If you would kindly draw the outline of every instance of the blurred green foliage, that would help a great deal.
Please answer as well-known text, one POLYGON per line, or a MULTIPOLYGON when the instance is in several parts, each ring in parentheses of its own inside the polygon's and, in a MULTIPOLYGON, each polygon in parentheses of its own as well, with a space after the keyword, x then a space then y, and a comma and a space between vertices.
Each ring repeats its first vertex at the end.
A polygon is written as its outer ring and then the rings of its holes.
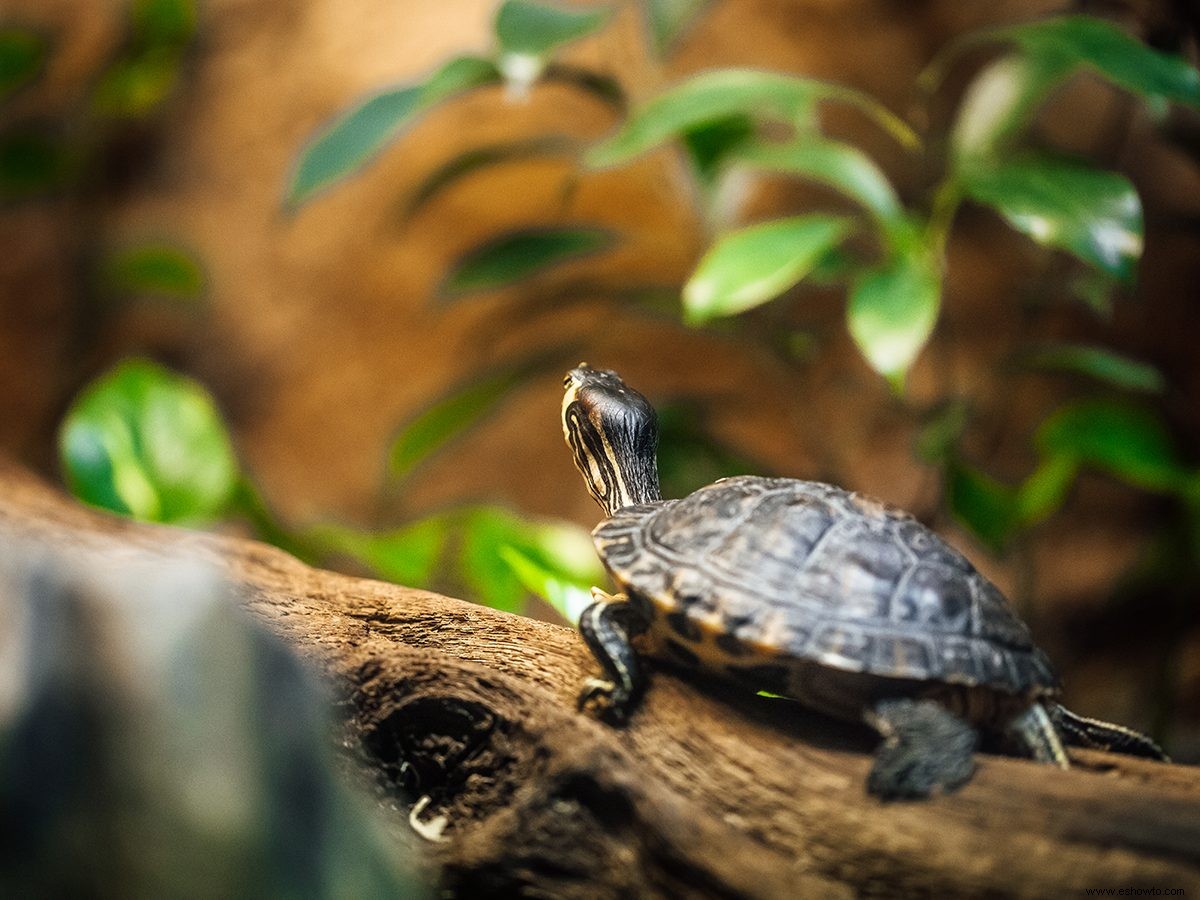
POLYGON ((401 584, 439 586, 462 593, 493 608, 520 613, 530 590, 544 597, 563 617, 574 622, 581 610, 580 599, 589 597, 589 586, 600 582, 604 576, 587 534, 568 524, 532 521, 495 506, 468 506, 429 516, 396 530, 380 532, 330 525, 317 526, 306 532, 306 539, 330 554, 345 554, 367 565, 380 576, 401 584))
POLYGON ((527 374, 524 367, 506 369, 473 379, 465 385, 430 405, 404 427, 393 441, 388 456, 388 479, 393 484, 400 482, 429 457, 460 434, 476 424, 502 400, 522 383, 527 374))
POLYGON ((1081 469, 1088 468, 1105 473, 1142 490, 1174 498, 1186 508, 1200 500, 1200 469, 1185 462, 1162 421, 1151 409, 1125 400, 1094 398, 1070 402, 1053 413, 1039 426, 1034 443, 1040 458, 1034 470, 1018 485, 1008 485, 969 465, 955 448, 965 421, 953 408, 929 424, 919 444, 923 457, 941 463, 945 474, 949 508, 958 521, 996 551, 1004 550, 1020 533, 1047 518, 1060 507, 1081 469))
POLYGON ((32 80, 40 73, 45 62, 48 51, 48 43, 44 37, 36 32, 15 27, 0 27, 0 102, 32 80))
POLYGON ((1165 378, 1155 367, 1123 356, 1100 347, 1059 343, 1036 347, 1023 354, 1019 361, 1027 368, 1076 374, 1086 376, 1113 387, 1141 393, 1160 394, 1166 389, 1165 378))
POLYGON ((576 152, 576 144, 567 137, 556 135, 545 135, 502 143, 470 148, 448 159, 422 180, 406 203, 404 211, 405 218, 410 219, 416 215, 428 204, 449 188, 479 171, 504 163, 560 155, 565 156, 576 152))
MULTIPOLYGON (((496 507, 476 506, 451 510, 394 528, 375 530, 326 523, 298 528, 280 520, 235 457, 229 432, 210 394, 198 383, 145 359, 133 358, 96 379, 77 396, 60 426, 59 447, 63 473, 70 489, 85 502, 145 521, 204 524, 240 518, 259 536, 313 562, 348 557, 378 575, 409 585, 452 587, 500 609, 521 610, 531 587, 541 589, 565 617, 579 614, 579 600, 603 575, 584 532, 571 526, 527 520, 496 507)), ((199 22, 193 0, 132 0, 125 41, 97 78, 79 121, 17 124, 0 130, 0 197, 30 200, 58 190, 96 191, 93 179, 115 126, 154 115, 176 90, 199 22)), ((475 87, 500 82, 512 55, 534 55, 539 69, 553 48, 600 25, 603 15, 560 13, 531 4, 513 3, 497 18, 498 48, 493 59, 465 56, 449 61, 422 83, 383 91, 340 118, 312 143, 293 173, 287 200, 298 205, 370 158, 429 107, 475 87)), ((495 407, 530 375, 530 363, 475 380, 418 415, 397 436, 389 452, 387 494, 395 495, 414 469, 495 407)), ((193 306, 204 294, 204 271, 189 253, 170 243, 156 240, 98 251, 97 286, 104 298, 158 298, 193 306)), ((450 293, 517 280, 564 259, 600 250, 610 242, 607 231, 585 227, 548 229, 508 237, 506 243, 466 257, 446 286, 450 293)), ((34 81, 44 66, 49 46, 35 33, 11 27, 0 32, 0 99, 34 81)), ((553 74, 611 99, 612 87, 603 80, 567 70, 553 74)))
POLYGON ((662 493, 667 497, 683 497, 699 487, 725 477, 740 474, 766 474, 766 466, 747 457, 715 436, 704 406, 694 401, 674 399, 656 403, 660 438, 658 461, 662 493))
POLYGON ((211 396, 197 383, 143 359, 130 359, 88 387, 73 403, 62 424, 59 444, 63 471, 74 494, 92 504, 148 522, 210 522, 227 513, 239 474, 229 437, 211 396))
POLYGON ((828 186, 854 200, 873 216, 878 226, 885 231, 902 230, 907 224, 898 196, 885 175, 867 155, 851 145, 815 136, 801 143, 773 144, 743 140, 728 151, 731 161, 747 168, 796 176, 828 186))
POLYGON ((92 98, 92 108, 99 116, 117 119, 141 119, 155 113, 174 91, 178 84, 186 52, 195 34, 197 23, 197 12, 194 0, 132 0, 129 11, 129 29, 124 49, 100 76, 92 98))
POLYGON ((817 214, 777 220, 734 230, 726 234, 708 250, 683 290, 684 319, 695 324, 701 324, 715 317, 733 315, 753 308, 769 300, 810 273, 848 233, 850 223, 841 217, 817 214))
POLYGON ((481 58, 464 56, 452 60, 442 66, 422 84, 398 87, 380 92, 336 121, 314 140, 299 160, 288 190, 288 203, 296 205, 305 202, 320 190, 362 165, 393 139, 421 113, 437 103, 476 87, 497 82, 500 74, 493 63, 481 58))
MULTIPOLYGON (((151 118, 161 112, 176 89, 198 26, 195 0, 133 0, 128 5, 123 38, 102 67, 57 116, 30 116, 8 100, 21 88, 36 88, 46 67, 53 62, 53 42, 39 32, 14 24, 0 25, 0 202, 25 203, 52 198, 95 205, 107 187, 110 156, 128 134, 147 125, 151 118)), ((95 269, 95 287, 108 296, 152 296, 174 300, 196 301, 202 293, 204 279, 200 264, 184 250, 161 240, 118 248, 82 247, 80 265, 95 269)))
POLYGON ((872 367, 887 378, 898 392, 902 392, 907 371, 931 335, 939 313, 941 294, 937 263, 926 254, 919 252, 895 252, 881 264, 857 275, 851 287, 847 312, 849 332, 872 367))
POLYGON ((608 16, 606 9, 574 9, 521 0, 511 0, 500 5, 494 24, 495 36, 502 56, 511 55, 530 56, 545 60, 560 46, 587 35, 602 25, 608 16))
POLYGON ((70 159, 64 146, 41 125, 18 125, 0 133, 0 198, 7 201, 19 201, 52 193, 67 180, 70 169, 70 159))
POLYGON ((1047 246, 1065 250, 1106 275, 1126 284, 1133 279, 1142 248, 1142 209, 1134 187, 1122 176, 1073 162, 1057 160, 1043 154, 1016 156, 987 169, 968 169, 962 173, 962 190, 969 199, 993 207, 1014 229, 1047 246))
POLYGON ((658 53, 663 54, 670 50, 711 2, 711 0, 646 0, 644 10, 646 21, 654 47, 658 53))
MULTIPOLYGON (((359 171, 433 108, 475 90, 496 88, 496 103, 508 103, 545 82, 563 83, 607 104, 623 117, 611 136, 591 146, 565 135, 551 134, 462 151, 423 178, 407 206, 410 217, 460 179, 512 161, 545 155, 577 159, 576 178, 672 146, 691 177, 710 245, 678 292, 682 317, 693 325, 740 317, 783 296, 801 302, 806 285, 844 289, 846 328, 868 364, 898 392, 938 325, 948 244, 957 213, 967 202, 986 207, 1030 240, 1075 260, 1070 276, 1093 312, 1106 314, 1114 286, 1132 283, 1142 250, 1143 220, 1137 192, 1122 175, 1041 149, 1028 136, 1035 117, 1051 93, 1081 69, 1142 99, 1158 112, 1168 102, 1200 107, 1200 74, 1183 60, 1150 49, 1106 21, 1072 15, 972 33, 946 48, 918 81, 926 102, 967 54, 988 47, 996 56, 973 77, 946 133, 920 133, 872 97, 842 85, 787 74, 736 69, 701 72, 625 113, 623 90, 611 76, 563 61, 574 42, 598 33, 611 20, 610 9, 509 0, 498 5, 491 53, 453 58, 421 81, 387 87, 336 117, 301 150, 285 191, 285 204, 296 211, 331 185, 359 171), (727 224, 723 187, 747 171, 822 184, 851 205, 749 224, 727 224), (945 163, 924 195, 904 198, 865 150, 824 134, 821 110, 832 104, 855 110, 916 159, 945 163)), ((383 577, 409 584, 456 588, 500 609, 519 610, 531 590, 574 619, 603 575, 584 532, 568 525, 532 522, 491 505, 451 509, 379 531, 331 524, 294 529, 279 523, 229 454, 229 440, 208 396, 197 385, 144 362, 131 363, 89 388, 72 409, 63 431, 64 471, 84 499, 139 517, 172 521, 241 516, 263 536, 308 558, 349 557, 383 577), (173 393, 185 407, 207 415, 174 424, 153 410, 173 393), (189 454, 212 454, 211 471, 193 459, 201 476, 187 475, 189 454), (179 445, 165 455, 161 428, 180 428, 179 445), (180 476, 212 488, 181 495, 180 476)), ((1000 553, 1061 507, 1081 469, 1100 470, 1137 488, 1173 498, 1198 518, 1200 476, 1181 454, 1152 402, 1166 386, 1154 367, 1091 344, 1062 344, 1020 349, 1013 360, 1024 369, 1083 378, 1090 388, 1050 416, 1032 437, 1037 461, 1025 479, 1009 485, 971 463, 961 448, 972 423, 970 398, 944 397, 917 414, 925 420, 917 455, 942 473, 947 510, 982 541, 1000 553)), ((538 222, 489 237, 459 257, 441 283, 444 299, 509 287, 614 247, 620 236, 584 221, 538 222)), ((134 3, 128 45, 97 88, 92 114, 135 117, 157 107, 171 91, 196 23, 192 4, 173 0, 134 3)), ((386 495, 396 497, 423 463, 496 410, 542 368, 525 362, 475 376, 406 423, 388 450, 386 495)), ((723 475, 762 469, 714 440, 701 409, 686 402, 662 405, 661 470, 667 495, 679 495, 723 475)), ((181 251, 157 244, 120 251, 106 262, 105 279, 115 290, 190 298, 202 288, 202 273, 181 251)), ((75 153, 38 151, 30 131, 5 131, 0 142, 0 186, 34 192, 70 176, 75 153)), ((707 5, 699 0, 646 0, 641 6, 652 48, 665 54, 707 5)), ((29 36, 0 36, 0 98, 28 83, 44 63, 45 47, 29 36)), ((773 334, 798 361, 818 352, 810 334, 773 334)), ((618 297, 636 293, 598 280, 596 289, 618 297)))
MULTIPOLYGON (((73 403, 60 427, 59 447, 62 469, 71 492, 88 503, 143 521, 200 524, 235 518, 246 520, 258 535, 306 559, 320 562, 347 556, 379 576, 404 584, 461 590, 492 608, 520 612, 530 590, 539 592, 567 619, 577 618, 590 588, 604 577, 586 532, 568 524, 533 521, 492 505, 452 509, 393 529, 380 531, 327 523, 298 529, 284 524, 263 503, 258 490, 237 462, 227 428, 210 394, 196 382, 145 359, 128 359, 92 383, 73 403)), ((511 371, 475 385, 435 406, 397 437, 392 457, 394 478, 400 478, 516 384, 511 371)))
POLYGON ((202 294, 205 281, 203 272, 193 256, 175 245, 159 243, 146 243, 112 251, 103 261, 101 275, 104 291, 117 296, 156 297, 177 301, 197 301, 202 294))
POLYGON ((575 227, 563 226, 508 233, 474 249, 458 260, 442 285, 442 294, 453 297, 476 291, 500 288, 522 281, 561 263, 601 251, 613 243, 613 237, 607 230, 593 227, 575 227))
MULTIPOLYGON (((994 55, 971 80, 946 133, 921 134, 873 98, 847 86, 775 72, 724 68, 700 73, 657 94, 625 116, 611 136, 583 151, 580 172, 625 164, 643 153, 673 144, 687 164, 713 240, 680 292, 683 318, 693 325, 739 316, 784 295, 797 296, 806 283, 844 286, 846 327, 866 362, 902 395, 908 372, 934 333, 941 312, 947 245, 956 215, 965 202, 987 207, 1030 240, 1076 259, 1071 286, 1094 312, 1106 315, 1114 286, 1132 284, 1143 247, 1143 220, 1139 196, 1124 176, 1041 149, 1027 137, 1036 115, 1052 93, 1080 70, 1132 94, 1158 112, 1169 102, 1200 108, 1200 73, 1185 60, 1150 48, 1103 19, 1073 14, 973 32, 949 44, 921 76, 917 86, 927 104, 951 70, 982 48, 994 55), (852 201, 858 215, 813 213, 746 225, 724 226, 723 182, 744 171, 788 176, 821 184, 852 201), (924 195, 906 203, 878 165, 862 149, 824 135, 820 109, 831 103, 858 110, 910 153, 936 162, 939 147, 948 147, 940 175, 924 195)), ((1042 460, 1020 486, 1009 486, 970 465, 958 447, 971 422, 970 403, 944 398, 922 414, 930 423, 921 437, 920 457, 941 469, 950 513, 983 541, 999 551, 1061 506, 1081 466, 1100 469, 1141 489, 1191 496, 1178 484, 1195 482, 1165 450, 1166 430, 1149 406, 1137 412, 1101 397, 1068 405, 1045 422, 1035 439, 1042 460)), ((526 90, 560 64, 556 57, 570 42, 597 31, 606 20, 602 7, 585 10, 511 0, 500 4, 496 19, 495 80, 526 90), (513 54, 535 57, 524 69, 511 63, 513 54)), ((587 227, 572 223, 499 234, 462 256, 443 282, 451 294, 500 289, 576 256, 587 227)), ((1113 390, 1156 394, 1164 391, 1163 377, 1151 366, 1093 345, 1038 347, 1014 355, 1029 370, 1071 373, 1113 390)), ((567 140, 551 136, 506 148, 463 154, 431 176, 429 197, 461 171, 474 172, 540 151, 563 153, 567 140)), ((641 6, 653 49, 664 53, 706 6, 695 0, 646 0, 641 6)), ((360 156, 328 157, 329 170, 340 177, 360 168, 360 156)), ((813 353, 812 338, 799 333, 778 343, 813 353)), ((301 155, 301 167, 340 126, 336 124, 301 155)), ((605 248, 598 238, 588 251, 605 248)))
MULTIPOLYGON (((666 142, 731 119, 746 119, 757 124, 776 123, 792 128, 801 134, 814 130, 819 105, 826 103, 844 104, 859 109, 905 146, 915 147, 919 140, 910 126, 869 95, 838 84, 777 73, 729 68, 702 73, 652 99, 634 112, 616 133, 590 150, 586 157, 587 165, 594 168, 607 167, 626 162, 666 142)), ((726 149, 742 146, 743 140, 735 138, 726 149)))

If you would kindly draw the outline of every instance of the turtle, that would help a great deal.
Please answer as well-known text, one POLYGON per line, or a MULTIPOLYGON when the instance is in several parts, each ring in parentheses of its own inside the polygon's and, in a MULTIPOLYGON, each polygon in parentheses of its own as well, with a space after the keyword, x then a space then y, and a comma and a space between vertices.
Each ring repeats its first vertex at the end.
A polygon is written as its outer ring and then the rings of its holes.
POLYGON ((607 516, 592 532, 596 550, 619 592, 612 595, 597 587, 579 619, 580 634, 605 673, 584 683, 579 706, 618 727, 628 721, 647 683, 642 656, 654 657, 797 701, 819 713, 865 722, 881 736, 866 790, 884 799, 921 798, 958 788, 969 780, 982 737, 1039 762, 1068 768, 1064 744, 1106 749, 1154 759, 1167 758, 1153 740, 1131 729, 1074 714, 1058 703, 1060 679, 1005 596, 960 553, 912 515, 862 494, 815 481, 753 476, 723 478, 680 499, 662 499, 657 469, 658 422, 652 405, 614 372, 581 364, 565 375, 562 422, 566 442, 591 494, 607 516))

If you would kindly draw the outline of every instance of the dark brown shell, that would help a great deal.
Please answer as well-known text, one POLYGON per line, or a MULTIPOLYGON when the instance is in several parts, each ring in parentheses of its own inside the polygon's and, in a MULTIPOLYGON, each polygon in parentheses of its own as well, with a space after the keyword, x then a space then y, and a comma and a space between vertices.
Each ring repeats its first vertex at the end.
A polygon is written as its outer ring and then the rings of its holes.
POLYGON ((678 618, 681 613, 703 630, 763 655, 812 661, 838 669, 882 676, 984 686, 1011 693, 1051 693, 1058 682, 1047 660, 1004 596, 955 549, 907 514, 830 485, 786 479, 739 477, 719 481, 681 500, 626 508, 596 528, 593 536, 604 563, 621 588, 650 605, 657 615, 678 618))

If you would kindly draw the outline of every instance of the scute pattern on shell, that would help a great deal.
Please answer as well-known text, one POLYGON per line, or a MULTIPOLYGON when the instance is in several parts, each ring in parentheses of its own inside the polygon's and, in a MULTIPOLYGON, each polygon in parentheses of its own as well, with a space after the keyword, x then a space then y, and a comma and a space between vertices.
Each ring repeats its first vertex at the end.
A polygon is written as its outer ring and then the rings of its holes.
POLYGON ((657 615, 685 616, 707 632, 756 649, 758 654, 813 661, 839 669, 893 677, 983 686, 1016 694, 1054 693, 1058 682, 1048 662, 1002 594, 959 553, 909 515, 862 496, 822 483, 745 476, 722 480, 680 500, 625 508, 596 528, 594 538, 603 561, 620 587, 650 602, 657 615))

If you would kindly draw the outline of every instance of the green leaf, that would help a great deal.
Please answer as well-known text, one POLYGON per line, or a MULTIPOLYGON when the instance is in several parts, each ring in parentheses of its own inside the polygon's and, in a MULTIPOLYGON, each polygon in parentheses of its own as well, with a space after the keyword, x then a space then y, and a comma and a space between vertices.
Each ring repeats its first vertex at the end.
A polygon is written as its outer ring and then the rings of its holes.
POLYGON ((660 55, 667 52, 682 36, 711 2, 711 0, 648 0, 642 5, 655 48, 660 55))
POLYGON ((95 89, 91 104, 97 114, 115 119, 141 119, 153 114, 173 92, 178 81, 181 68, 181 56, 172 49, 154 48, 141 54, 117 60, 104 72, 95 89))
POLYGON ((667 141, 681 138, 689 132, 735 116, 747 116, 753 121, 779 121, 803 130, 810 130, 815 122, 815 109, 818 102, 831 101, 845 103, 861 109, 906 145, 913 146, 919 141, 909 127, 870 96, 840 85, 771 72, 735 69, 724 69, 698 75, 658 96, 631 115, 617 133, 590 150, 585 161, 592 167, 612 166, 626 161, 667 141))
POLYGON ((1046 246, 1063 249, 1114 278, 1126 282, 1133 278, 1143 245, 1142 207, 1134 187, 1121 175, 1042 155, 1027 154, 989 167, 970 168, 959 173, 965 194, 996 209, 1012 227, 1046 246))
MULTIPOLYGON (((1011 132, 1028 120, 1034 106, 1062 81, 1081 69, 1088 69, 1112 83, 1142 97, 1153 105, 1174 101, 1200 107, 1200 73, 1183 58, 1152 49, 1109 22, 1089 16, 1079 15, 1050 18, 1018 25, 975 31, 952 43, 920 77, 927 90, 943 80, 953 61, 965 51, 990 43, 1012 44, 1030 69, 1016 81, 1007 78, 1009 90, 991 91, 990 103, 975 104, 978 114, 1002 124, 998 131, 1011 132)), ((1008 69, 1007 76, 1017 74, 1017 69, 1008 69)))
POLYGON ((1017 497, 1017 517, 1021 527, 1030 527, 1046 519, 1061 507, 1077 475, 1079 464, 1073 457, 1065 455, 1051 455, 1043 459, 1036 470, 1021 484, 1017 497))
POLYGON ((510 568, 514 575, 526 590, 540 597, 556 610, 564 619, 572 624, 577 624, 582 611, 593 602, 590 590, 592 584, 586 584, 568 577, 512 546, 502 545, 499 550, 500 559, 510 568))
POLYGON ((21 28, 8 26, 0 28, 0 100, 5 99, 17 90, 34 79, 40 72, 44 64, 48 50, 48 42, 37 32, 21 28))
POLYGON ((1138 95, 1200 106, 1200 72, 1183 58, 1154 50, 1115 25, 1101 19, 1083 15, 1073 15, 1053 18, 1021 25, 1002 27, 986 31, 971 39, 973 43, 995 40, 1013 43, 1032 58, 1061 61, 1074 67, 1083 66, 1091 69, 1106 79, 1138 95))
POLYGON ((464 387, 452 392, 422 412, 404 426, 392 443, 388 456, 388 472, 390 481, 397 482, 405 478, 431 455, 475 424, 521 383, 529 373, 527 368, 504 370, 486 377, 474 379, 464 387))
POLYGON ((954 123, 950 139, 953 165, 957 168, 1002 157, 1008 151, 1017 135, 1027 127, 1041 104, 1070 69, 1061 60, 1006 56, 985 68, 968 86, 954 123))
POLYGON ((1079 462, 1069 456, 1045 456, 1038 468, 1016 489, 953 456, 947 460, 945 472, 948 505, 956 520, 996 552, 1003 551, 1019 530, 1031 527, 1043 521, 1060 508, 1077 475, 1079 462))
POLYGON ((1065 406, 1048 418, 1038 430, 1036 441, 1040 451, 1046 456, 1063 457, 1106 471, 1130 484, 1147 490, 1168 492, 1180 489, 1189 477, 1189 471, 1180 461, 1174 444, 1162 423, 1155 415, 1142 408, 1106 400, 1085 400, 1065 406))
MULTIPOLYGON (((787 361, 800 365, 806 365, 812 363, 817 357, 820 352, 822 342, 813 331, 780 332, 774 336, 774 343, 778 351, 787 361)), ((817 280, 819 269, 814 271, 812 278, 817 280)))
POLYGON ((539 594, 568 619, 577 614, 577 606, 582 600, 579 591, 588 592, 605 578, 590 537, 586 531, 574 525, 530 521, 497 507, 481 507, 469 511, 464 515, 460 563, 461 574, 475 597, 488 606, 512 612, 518 611, 523 606, 527 591, 539 594))
POLYGON ((742 145, 732 152, 733 160, 753 168, 805 177, 835 189, 860 204, 886 226, 896 225, 902 219, 902 209, 899 199, 886 177, 874 162, 861 151, 851 145, 819 138, 808 138, 785 144, 767 144, 759 142, 742 145))
MULTIPOLYGON (((862 268, 863 263, 858 254, 848 247, 844 245, 832 249, 820 259, 806 279, 812 284, 820 287, 843 286, 851 276, 862 268)), ((816 347, 817 342, 810 333, 809 337, 790 336, 787 340, 799 340, 804 348, 803 352, 793 357, 798 361, 803 358, 809 358, 816 347)))
POLYGON ((955 519, 994 551, 1001 551, 1011 538, 1017 526, 1017 493, 1015 489, 958 459, 952 459, 947 465, 945 474, 948 507, 955 519))
POLYGON ((199 297, 204 287, 204 277, 200 266, 190 254, 178 247, 167 244, 145 244, 120 250, 112 254, 104 263, 103 274, 106 288, 113 294, 142 296, 151 295, 176 299, 190 300, 199 297))
POLYGON ((358 529, 334 525, 323 525, 312 528, 306 534, 306 539, 327 554, 344 554, 359 560, 379 576, 391 582, 413 587, 433 588, 435 572, 445 550, 449 534, 449 524, 445 516, 434 516, 413 523, 402 528, 380 533, 365 532, 358 529))
POLYGON ((919 252, 897 254, 889 263, 860 275, 853 284, 847 308, 848 327, 853 338, 872 368, 889 379, 897 390, 902 388, 904 376, 930 337, 939 313, 941 286, 939 275, 919 252))
POLYGON ((70 491, 88 503, 143 520, 163 522, 209 521, 225 513, 238 481, 238 468, 226 429, 210 394, 198 383, 144 359, 127 360, 88 387, 73 403, 60 427, 59 444, 62 465, 70 491))
POLYGON ((1162 393, 1166 387, 1165 379, 1159 370, 1150 364, 1131 359, 1100 347, 1084 345, 1062 344, 1053 344, 1036 349, 1022 356, 1021 362, 1030 368, 1082 374, 1118 388, 1145 393, 1162 393))
POLYGON ((577 623, 579 614, 591 601, 591 587, 604 583, 606 576, 600 563, 590 534, 580 527, 564 523, 541 523, 525 521, 512 534, 509 543, 500 549, 501 558, 508 564, 525 588, 545 600, 569 622, 577 623))
POLYGON ((464 524, 460 549, 459 564, 460 572, 473 597, 479 602, 494 609, 516 613, 522 609, 526 596, 526 588, 500 553, 519 539, 520 520, 504 510, 484 507, 475 511, 464 524))
POLYGON ((578 145, 569 138, 552 135, 474 148, 450 158, 422 181, 415 190, 407 205, 405 216, 412 217, 427 204, 453 185, 484 169, 506 163, 576 152, 578 145))
POLYGON ((568 523, 518 520, 519 524, 513 530, 508 544, 500 549, 500 554, 527 590, 541 597, 557 610, 568 622, 577 623, 579 612, 591 602, 591 587, 605 583, 606 575, 597 555, 591 536, 587 530, 568 523), (541 584, 532 577, 534 565, 540 573, 541 584), (520 561, 514 563, 514 555, 519 556, 520 561))
POLYGON ((734 150, 750 139, 755 133, 754 123, 747 115, 738 114, 695 127, 682 135, 681 141, 691 163, 701 183, 710 189, 714 187, 720 173, 734 150))
POLYGON ((553 83, 565 85, 587 93, 607 104, 618 112, 624 112, 626 103, 626 95, 618 80, 607 74, 580 67, 557 62, 552 62, 545 65, 541 72, 541 80, 545 83, 553 83))
POLYGON ((602 228, 563 226, 532 229, 502 235, 471 250, 457 261, 444 281, 441 291, 444 296, 454 297, 470 292, 502 288, 542 272, 552 267, 608 248, 615 241, 612 233, 602 228))
POLYGON ((609 14, 607 9, 578 9, 524 0, 505 0, 497 14, 494 29, 502 53, 545 58, 562 45, 590 34, 605 22, 609 14))
POLYGON ((1061 82, 1085 68, 1114 84, 1145 98, 1154 107, 1172 100, 1195 106, 1200 105, 1200 73, 1183 58, 1155 51, 1106 21, 1085 16, 1068 16, 974 32, 955 42, 921 75, 926 88, 931 88, 944 78, 950 64, 965 50, 993 42, 1014 45, 1015 53, 989 66, 971 85, 965 97, 951 138, 955 159, 1000 158, 1014 137, 1029 124, 1042 102, 1061 82))
POLYGON ((0 200, 9 201, 26 199, 42 195, 58 188, 68 179, 69 163, 65 148, 61 140, 37 130, 15 129, 0 135, 0 200))
POLYGON ((288 189, 287 201, 292 205, 302 204, 324 187, 358 169, 426 109, 453 96, 482 85, 497 83, 501 76, 490 60, 468 56, 452 59, 421 84, 396 87, 379 93, 340 117, 317 136, 302 153, 288 189))
POLYGON ((188 43, 196 32, 197 12, 194 0, 134 0, 130 12, 133 37, 138 44, 145 47, 167 47, 178 48, 188 43))
POLYGON ((778 296, 801 280, 831 249, 845 238, 851 226, 848 219, 828 215, 810 215, 772 221, 726 233, 705 254, 683 290, 684 314, 689 323, 699 324, 716 317, 741 313, 778 296))

